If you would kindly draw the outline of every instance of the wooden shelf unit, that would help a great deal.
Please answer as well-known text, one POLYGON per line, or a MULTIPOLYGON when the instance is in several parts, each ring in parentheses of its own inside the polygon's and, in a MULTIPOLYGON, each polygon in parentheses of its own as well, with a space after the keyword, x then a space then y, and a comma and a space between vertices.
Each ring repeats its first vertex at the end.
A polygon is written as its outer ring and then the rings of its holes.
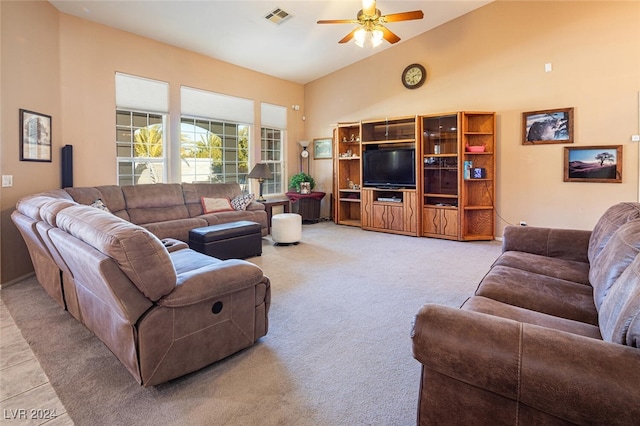
POLYGON ((335 199, 334 206, 334 217, 337 224, 353 226, 361 226, 361 190, 356 188, 361 188, 361 158, 362 154, 360 136, 361 132, 360 123, 339 123, 334 134, 334 195, 335 199))
POLYGON ((465 112, 389 118, 351 123, 339 123, 334 134, 334 171, 335 221, 339 224, 360 226, 364 229, 408 235, 433 237, 465 241, 495 239, 495 212, 496 144, 494 112, 465 112), (410 147, 416 149, 417 189, 362 188, 362 158, 366 150, 380 148, 381 144, 396 147, 410 147), (476 168, 484 169, 485 176, 477 179, 465 178, 465 163, 470 163, 476 168), (484 152, 468 152, 466 146, 484 146, 484 152), (396 201, 381 201, 386 198, 396 201))
POLYGON ((421 202, 422 210, 422 235, 424 236, 467 241, 474 240, 492 240, 495 235, 495 112, 458 112, 446 114, 419 116, 422 138, 421 148, 422 168, 421 202), (485 169, 485 177, 477 179, 465 178, 465 165, 470 163, 476 168, 485 169), (485 152, 468 152, 466 146, 484 146, 485 152))
POLYGON ((463 209, 461 213, 461 232, 460 239, 465 241, 476 240, 491 240, 495 238, 495 194, 496 162, 495 113, 471 112, 465 112, 461 114, 462 128, 462 147, 473 146, 485 146, 485 152, 470 152, 464 149, 463 161, 471 161, 474 168, 484 168, 486 175, 483 179, 462 179, 461 202, 463 209))
MULTIPOLYGON (((417 189, 392 189, 362 188, 362 225, 363 229, 415 236, 419 235, 418 229, 420 221, 417 197, 417 189), (392 198, 400 201, 381 201, 380 198, 392 198)), ((411 148, 416 150, 416 171, 419 162, 419 158, 416 142, 417 127, 416 116, 406 116, 377 120, 363 121, 361 125, 362 135, 362 150, 373 149, 381 146, 411 148)))
POLYGON ((387 118, 383 120, 362 121, 362 144, 372 144, 391 143, 395 144, 410 143, 415 143, 416 137, 416 116, 407 116, 409 117, 387 118))

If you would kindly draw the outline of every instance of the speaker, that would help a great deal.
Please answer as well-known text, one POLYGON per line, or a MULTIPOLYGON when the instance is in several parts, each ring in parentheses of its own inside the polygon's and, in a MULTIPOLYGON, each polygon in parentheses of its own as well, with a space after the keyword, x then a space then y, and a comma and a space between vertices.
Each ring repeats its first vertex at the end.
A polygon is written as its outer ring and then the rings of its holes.
POLYGON ((72 145, 66 145, 62 147, 61 162, 61 174, 62 188, 71 187, 73 186, 73 149, 72 145))

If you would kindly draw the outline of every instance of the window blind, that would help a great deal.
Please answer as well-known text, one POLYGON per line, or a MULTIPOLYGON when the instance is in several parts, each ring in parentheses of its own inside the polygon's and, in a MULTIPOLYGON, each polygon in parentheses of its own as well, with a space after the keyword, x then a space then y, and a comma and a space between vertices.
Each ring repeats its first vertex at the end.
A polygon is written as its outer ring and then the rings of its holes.
POLYGON ((120 73, 115 73, 115 86, 116 108, 132 110, 138 110, 147 112, 168 113, 169 109, 169 83, 120 73))
POLYGON ((239 123, 250 124, 254 124, 254 104, 253 100, 236 97, 183 86, 181 89, 181 114, 194 117, 211 118, 239 123))

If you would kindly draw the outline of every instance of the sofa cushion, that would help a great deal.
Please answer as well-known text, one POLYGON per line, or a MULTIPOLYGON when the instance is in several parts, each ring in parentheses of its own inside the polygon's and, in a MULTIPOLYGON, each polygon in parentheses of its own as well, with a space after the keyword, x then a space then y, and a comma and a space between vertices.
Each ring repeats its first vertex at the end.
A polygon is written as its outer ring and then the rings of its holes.
POLYGON ((243 194, 237 196, 231 200, 231 205, 233 209, 239 211, 243 211, 247 209, 247 208, 254 199, 254 194, 243 194))
POLYGON ((131 222, 135 224, 143 224, 154 223, 172 220, 188 218, 189 214, 185 204, 181 184, 147 184, 145 185, 131 185, 121 187, 123 192, 131 222))
POLYGON ((616 230, 621 226, 630 221, 640 218, 640 203, 623 202, 615 205, 606 210, 596 224, 590 237, 588 255, 590 263, 593 263, 595 259, 600 253, 616 230))
POLYGON ((16 205, 16 210, 26 216, 32 219, 38 220, 42 220, 41 213, 41 206, 55 199, 47 196, 39 195, 34 195, 23 198, 18 201, 16 205))
POLYGON ((89 205, 92 207, 97 208, 106 212, 110 213, 110 211, 109 209, 100 198, 98 199, 97 199, 91 204, 89 205))
POLYGON ((143 228, 125 221, 113 215, 97 209, 82 205, 75 205, 67 208, 59 212, 56 219, 58 228, 94 247, 105 255, 114 259, 121 269, 134 284, 145 296, 154 301, 171 292, 175 287, 177 277, 168 253, 159 239, 143 228))
POLYGON ((504 266, 494 266, 481 282, 476 292, 476 296, 483 296, 501 302, 542 313, 585 323, 597 325, 597 314, 593 300, 593 289, 589 286, 560 279, 504 266))
POLYGON ((78 204, 73 201, 58 199, 54 200, 51 200, 41 206, 40 211, 41 216, 43 221, 49 225, 53 227, 57 227, 57 223, 56 218, 58 213, 64 209, 78 204))
POLYGON ((208 198, 225 198, 230 200, 243 193, 242 192, 239 183, 218 183, 214 184, 202 183, 182 183, 182 189, 184 196, 184 201, 187 207, 190 217, 194 217, 202 215, 204 212, 201 200, 203 197, 208 198))
POLYGON ((496 261, 493 266, 506 266, 561 279, 588 285, 589 283, 589 274, 590 264, 583 262, 575 261, 523 252, 507 251, 502 254, 496 261))
POLYGON ((169 238, 173 238, 184 242, 188 242, 189 231, 195 228, 205 226, 207 225, 207 221, 202 218, 185 218, 183 219, 170 220, 154 223, 145 223, 140 225, 151 232, 160 239, 169 238))
POLYGON ((620 276, 610 288, 603 300, 599 312, 599 322, 602 336, 604 340, 638 348, 640 347, 640 256, 636 256, 632 263, 624 270, 620 276))
POLYGON ((130 219, 126 209, 126 203, 120 186, 114 185, 103 185, 105 186, 89 187, 73 187, 65 188, 65 191, 79 204, 91 205, 97 201, 95 200, 102 200, 103 204, 108 208, 111 213, 125 220, 129 221, 130 219))
POLYGON ((594 300, 596 308, 599 309, 602 303, 612 286, 624 271, 634 260, 640 252, 640 220, 632 220, 619 227, 610 238, 608 242, 602 249, 599 254, 591 264, 590 277, 590 281, 594 291, 594 300))
POLYGON ((214 213, 218 212, 227 211, 233 211, 234 209, 231 204, 229 198, 214 198, 202 197, 201 200, 202 205, 204 214, 214 213))
POLYGON ((598 326, 581 322, 558 317, 522 308, 479 296, 472 296, 462 305, 462 309, 478 312, 544 327, 598 339, 602 339, 598 326))

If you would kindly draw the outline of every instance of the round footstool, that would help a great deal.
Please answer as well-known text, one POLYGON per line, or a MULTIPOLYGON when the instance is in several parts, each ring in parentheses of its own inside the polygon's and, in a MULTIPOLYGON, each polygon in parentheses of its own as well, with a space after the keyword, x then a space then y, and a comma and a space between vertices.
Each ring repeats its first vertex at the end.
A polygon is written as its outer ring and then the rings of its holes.
POLYGON ((272 239, 276 245, 279 244, 296 244, 301 240, 302 226, 302 216, 294 213, 280 213, 282 214, 277 214, 272 217, 271 233, 272 239))

